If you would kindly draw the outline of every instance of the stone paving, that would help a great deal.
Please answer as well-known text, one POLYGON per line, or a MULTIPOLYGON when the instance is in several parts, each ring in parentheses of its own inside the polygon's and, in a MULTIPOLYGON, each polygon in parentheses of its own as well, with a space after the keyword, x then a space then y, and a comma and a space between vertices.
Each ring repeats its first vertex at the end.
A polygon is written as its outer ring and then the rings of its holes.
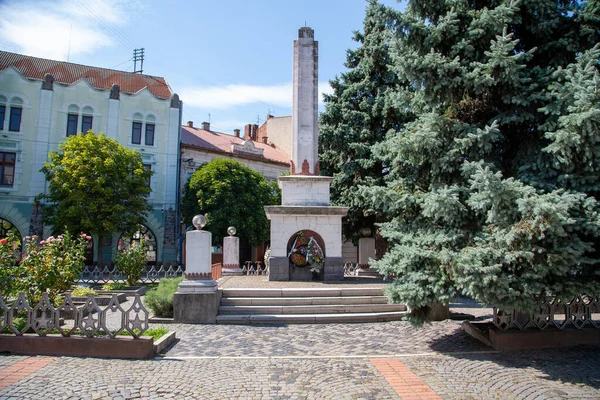
MULTIPOLYGON (((166 356, 154 360, 140 361, 53 357, 55 361, 0 391, 0 399, 126 399, 133 398, 156 399, 369 399, 600 399, 600 346, 497 353, 462 332, 458 321, 435 322, 417 330, 404 321, 386 323, 270 326, 197 325, 165 325, 177 332, 178 339, 166 352, 166 356)), ((452 311, 472 314, 481 320, 489 319, 491 310, 460 298, 452 305, 452 311)), ((28 359, 22 356, 0 355, 0 371, 28 359)))

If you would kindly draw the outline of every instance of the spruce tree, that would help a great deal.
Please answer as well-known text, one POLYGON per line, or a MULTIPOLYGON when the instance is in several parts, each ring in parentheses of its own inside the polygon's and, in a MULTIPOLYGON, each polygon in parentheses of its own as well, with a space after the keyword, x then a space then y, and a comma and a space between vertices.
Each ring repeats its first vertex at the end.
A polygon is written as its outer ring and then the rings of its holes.
POLYGON ((399 120, 399 127, 371 149, 386 173, 385 185, 363 185, 360 191, 365 204, 388 219, 380 227, 391 248, 375 266, 382 274, 396 277, 387 293, 393 300, 410 305, 414 322, 423 321, 430 306, 438 302, 448 303, 458 292, 506 310, 533 311, 545 296, 571 297, 575 295, 600 293, 600 275, 597 267, 600 224, 597 196, 600 171, 598 70, 600 14, 597 1, 499 1, 421 0, 409 1, 404 13, 378 7, 380 15, 394 14, 393 41, 390 52, 397 88, 386 96, 403 116, 414 115, 408 120, 399 120))
MULTIPOLYGON (((321 174, 334 177, 331 187, 331 199, 333 204, 349 207, 348 216, 343 219, 343 235, 349 239, 356 239, 361 228, 368 227, 375 231, 375 222, 383 218, 375 213, 367 214, 358 193, 359 186, 364 185, 376 186, 384 184, 383 166, 381 161, 374 158, 371 146, 382 141, 390 129, 394 130, 404 118, 401 111, 393 107, 389 97, 397 83, 396 74, 390 69, 391 61, 390 47, 392 36, 389 28, 393 21, 385 8, 374 0, 371 0, 366 9, 363 32, 354 32, 353 40, 360 44, 356 49, 347 51, 347 60, 345 64, 348 70, 330 82, 333 93, 325 96, 326 109, 320 116, 319 142, 320 146, 320 164, 321 174)), ((385 247, 385 243, 378 246, 378 250, 385 247)))

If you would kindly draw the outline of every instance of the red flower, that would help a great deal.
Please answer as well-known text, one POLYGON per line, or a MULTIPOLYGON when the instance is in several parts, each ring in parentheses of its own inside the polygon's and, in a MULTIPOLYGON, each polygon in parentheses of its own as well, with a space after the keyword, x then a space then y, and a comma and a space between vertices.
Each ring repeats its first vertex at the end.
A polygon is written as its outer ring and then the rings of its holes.
POLYGON ((0 238, 0 245, 8 244, 6 243, 8 242, 6 238, 2 238, 1 240, 0 238))

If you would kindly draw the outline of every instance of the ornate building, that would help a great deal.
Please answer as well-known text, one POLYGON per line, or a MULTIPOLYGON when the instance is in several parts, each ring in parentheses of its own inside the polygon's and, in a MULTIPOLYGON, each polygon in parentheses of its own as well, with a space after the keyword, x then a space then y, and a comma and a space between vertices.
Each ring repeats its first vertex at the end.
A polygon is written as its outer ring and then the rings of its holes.
MULTIPOLYGON (((152 208, 145 222, 130 241, 145 236, 150 243, 149 254, 158 263, 174 263, 177 255, 176 242, 178 223, 178 197, 179 141, 181 121, 181 103, 164 78, 56 61, 0 51, 0 222, 3 231, 16 228, 21 236, 36 234, 45 237, 53 233, 53 227, 41 225, 41 203, 37 199, 47 191, 47 184, 41 170, 49 151, 58 149, 58 144, 67 137, 90 129, 115 139, 127 147, 139 151, 146 166, 154 171, 150 183, 152 192, 149 198, 152 208)), ((115 255, 119 241, 124 242, 119 232, 108 238, 93 237, 94 248, 90 250, 88 262, 93 262, 101 251, 103 260, 111 260, 115 255)))

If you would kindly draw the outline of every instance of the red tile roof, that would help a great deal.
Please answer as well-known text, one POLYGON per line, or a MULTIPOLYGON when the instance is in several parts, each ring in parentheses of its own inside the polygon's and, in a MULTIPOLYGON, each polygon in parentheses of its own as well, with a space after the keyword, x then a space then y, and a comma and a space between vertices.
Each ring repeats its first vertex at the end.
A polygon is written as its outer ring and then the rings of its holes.
POLYGON ((170 99, 173 93, 164 78, 132 73, 65 62, 45 59, 7 52, 0 50, 0 71, 12 66, 16 69, 25 77, 29 79, 43 80, 44 75, 48 73, 52 74, 56 82, 64 84, 72 84, 84 78, 95 88, 109 90, 114 83, 119 84, 121 92, 133 94, 147 87, 155 97, 162 99, 170 99))
POLYGON ((263 156, 256 155, 239 152, 233 152, 232 147, 233 144, 240 145, 245 142, 243 138, 238 138, 232 135, 218 132, 204 130, 199 128, 182 125, 181 142, 182 147, 190 147, 210 152, 233 155, 243 158, 268 162, 277 163, 282 165, 289 166, 290 160, 289 156, 283 151, 268 144, 256 142, 252 142, 256 148, 263 150, 263 156))

